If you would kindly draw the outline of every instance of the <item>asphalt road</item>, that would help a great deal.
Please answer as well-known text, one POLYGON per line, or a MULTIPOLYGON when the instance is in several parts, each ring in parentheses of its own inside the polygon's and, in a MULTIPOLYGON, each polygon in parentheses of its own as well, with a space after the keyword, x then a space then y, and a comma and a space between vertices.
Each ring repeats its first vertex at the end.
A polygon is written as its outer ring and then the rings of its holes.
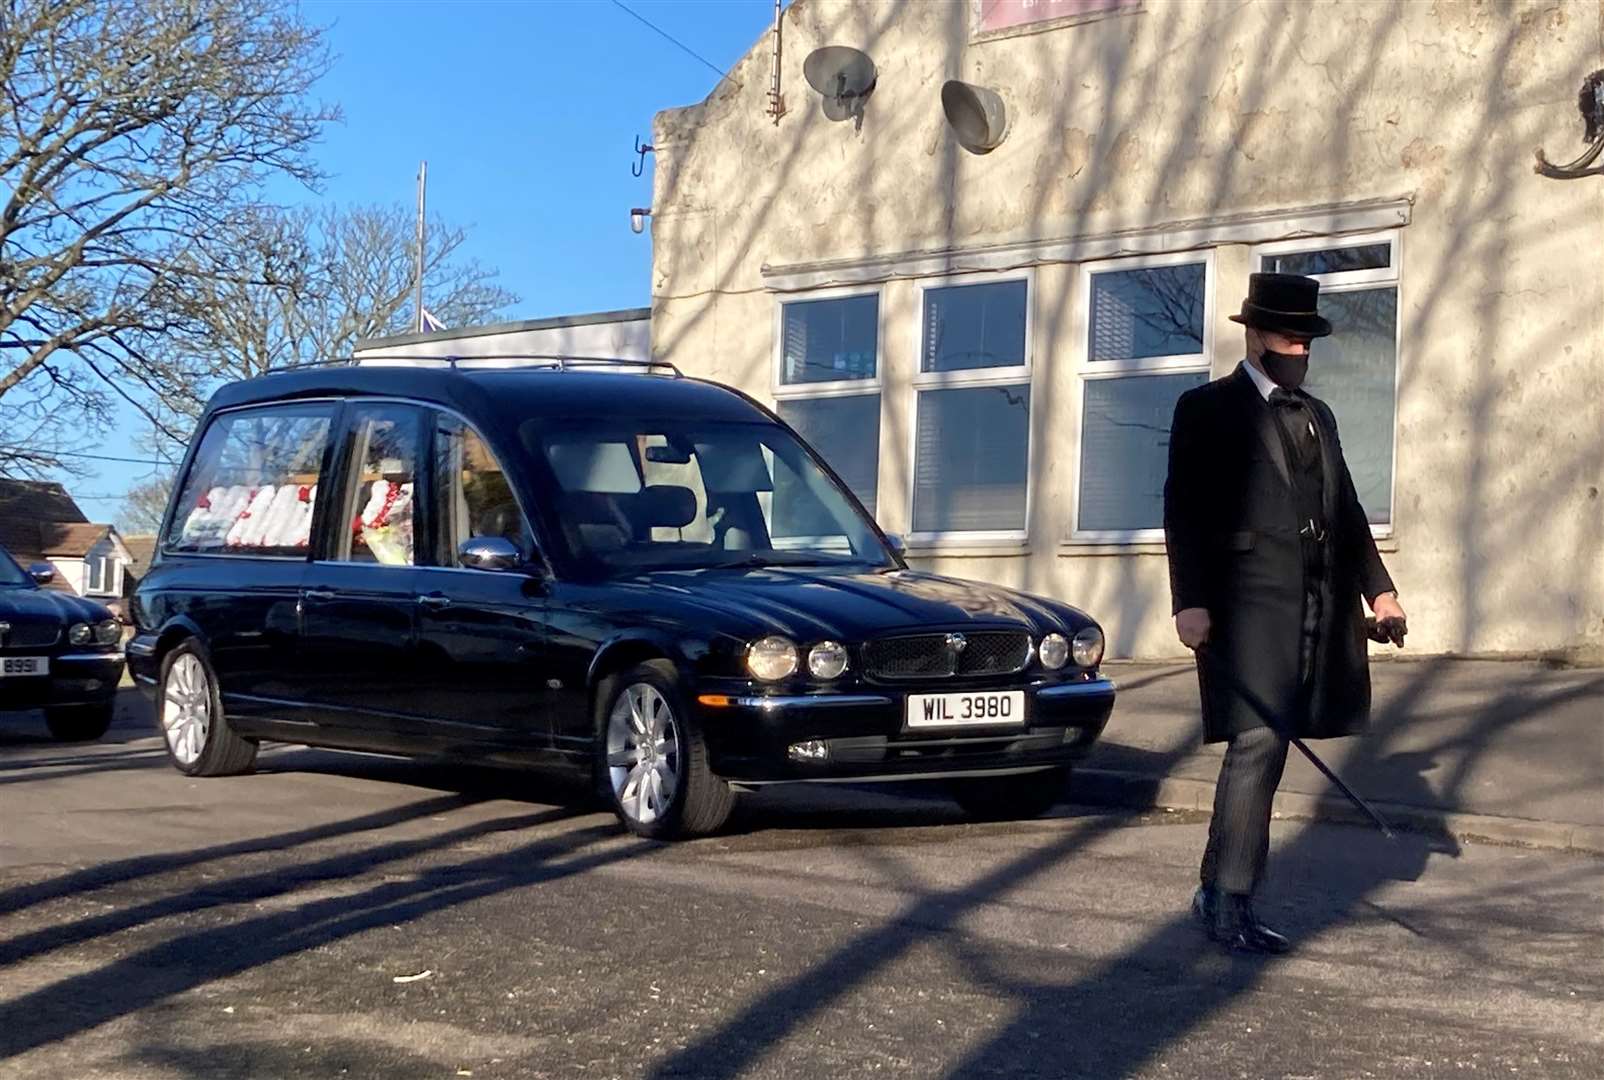
POLYGON ((678 847, 641 844, 546 779, 283 748, 264 753, 257 776, 190 781, 170 769, 133 698, 106 742, 73 748, 47 742, 37 718, 0 716, 0 1077, 53 1077, 969 1077, 1603 1077, 1604 1064, 1604 862, 1584 856, 1410 837, 1391 845, 1358 828, 1279 822, 1265 912, 1300 942, 1294 957, 1265 961, 1220 956, 1184 916, 1205 826, 1200 815, 1106 813, 1064 805, 1049 820, 975 826, 929 794, 834 789, 768 793, 747 803, 729 835, 678 847))

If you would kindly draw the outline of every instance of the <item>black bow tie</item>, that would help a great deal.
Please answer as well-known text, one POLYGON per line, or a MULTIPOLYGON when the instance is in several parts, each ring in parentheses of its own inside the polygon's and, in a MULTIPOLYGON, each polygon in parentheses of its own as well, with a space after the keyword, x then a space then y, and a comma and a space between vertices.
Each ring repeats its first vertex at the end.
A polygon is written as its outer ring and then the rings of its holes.
POLYGON ((1296 409, 1304 408, 1305 404, 1301 396, 1284 388, 1276 387, 1269 394, 1268 401, 1271 405, 1283 408, 1296 409))

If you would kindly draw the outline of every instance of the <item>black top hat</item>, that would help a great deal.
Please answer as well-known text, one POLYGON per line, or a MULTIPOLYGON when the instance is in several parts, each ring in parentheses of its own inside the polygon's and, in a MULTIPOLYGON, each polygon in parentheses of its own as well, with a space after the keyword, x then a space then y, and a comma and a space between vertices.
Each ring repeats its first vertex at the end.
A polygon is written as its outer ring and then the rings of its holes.
POLYGON ((1320 284, 1315 279, 1300 275, 1273 273, 1252 273, 1250 277, 1249 293, 1239 314, 1227 316, 1232 320, 1250 327, 1303 337, 1322 337, 1332 333, 1331 323, 1316 312, 1320 284))

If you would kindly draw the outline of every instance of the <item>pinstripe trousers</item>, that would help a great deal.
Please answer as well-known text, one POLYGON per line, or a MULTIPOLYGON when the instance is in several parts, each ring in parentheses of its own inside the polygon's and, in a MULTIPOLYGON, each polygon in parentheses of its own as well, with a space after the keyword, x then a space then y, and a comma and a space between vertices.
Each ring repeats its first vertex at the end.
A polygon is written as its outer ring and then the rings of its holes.
POLYGON ((1221 768, 1200 876, 1202 885, 1233 893, 1250 894, 1255 891, 1263 876, 1269 849, 1269 828, 1273 798, 1285 766, 1289 744, 1268 727, 1245 730, 1230 739, 1221 768))

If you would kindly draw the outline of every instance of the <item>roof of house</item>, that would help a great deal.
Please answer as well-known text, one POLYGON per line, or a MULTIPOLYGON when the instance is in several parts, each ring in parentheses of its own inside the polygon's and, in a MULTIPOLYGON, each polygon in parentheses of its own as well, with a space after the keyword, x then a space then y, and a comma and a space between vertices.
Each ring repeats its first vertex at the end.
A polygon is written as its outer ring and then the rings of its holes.
MULTIPOLYGON (((120 543, 111 525, 91 523, 64 488, 58 483, 0 479, 0 546, 6 549, 17 563, 25 567, 55 558, 82 558, 109 533, 120 543)), ((66 589, 70 587, 58 578, 53 587, 66 589)))
POLYGON ((141 576, 149 569, 158 540, 155 535, 130 535, 122 538, 131 558, 126 572, 136 576, 141 576))
POLYGON ((74 523, 85 523, 89 520, 60 483, 27 481, 0 478, 0 522, 26 520, 74 523))
POLYGON ((82 558, 111 531, 111 526, 103 524, 60 522, 39 522, 38 526, 41 550, 46 557, 82 558))

